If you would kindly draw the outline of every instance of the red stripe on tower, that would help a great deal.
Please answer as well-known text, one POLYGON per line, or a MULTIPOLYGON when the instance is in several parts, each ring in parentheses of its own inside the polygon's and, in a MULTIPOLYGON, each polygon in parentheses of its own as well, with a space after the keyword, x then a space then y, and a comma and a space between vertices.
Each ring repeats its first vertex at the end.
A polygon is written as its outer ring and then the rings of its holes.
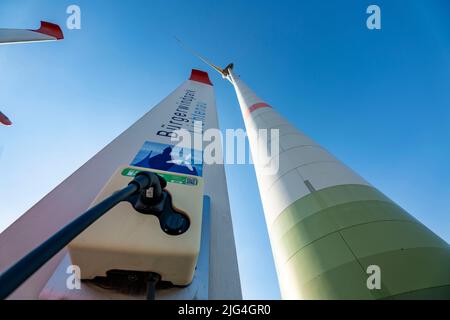
POLYGON ((256 110, 263 108, 272 108, 271 106, 266 103, 262 102, 261 103, 257 103, 253 105, 247 109, 247 116, 249 115, 256 110))
POLYGON ((200 70, 194 69, 192 69, 191 75, 189 80, 196 81, 202 83, 207 84, 212 86, 213 85, 209 78, 209 77, 208 73, 200 70))

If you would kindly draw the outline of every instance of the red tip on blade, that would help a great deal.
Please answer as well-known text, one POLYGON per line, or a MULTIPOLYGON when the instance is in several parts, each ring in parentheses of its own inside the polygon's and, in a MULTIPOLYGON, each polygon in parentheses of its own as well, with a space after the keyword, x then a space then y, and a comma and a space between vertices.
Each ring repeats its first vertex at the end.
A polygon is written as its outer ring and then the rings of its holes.
POLYGON ((208 73, 200 70, 194 69, 192 69, 192 72, 189 80, 195 81, 210 85, 212 86, 213 85, 209 78, 209 77, 208 73))
POLYGON ((8 126, 12 125, 12 123, 1 111, 0 114, 0 123, 1 123, 8 126))
POLYGON ((63 33, 61 29, 58 25, 51 23, 43 21, 41 21, 41 25, 39 29, 35 30, 30 30, 32 31, 47 35, 55 38, 58 40, 64 39, 64 37, 63 33))

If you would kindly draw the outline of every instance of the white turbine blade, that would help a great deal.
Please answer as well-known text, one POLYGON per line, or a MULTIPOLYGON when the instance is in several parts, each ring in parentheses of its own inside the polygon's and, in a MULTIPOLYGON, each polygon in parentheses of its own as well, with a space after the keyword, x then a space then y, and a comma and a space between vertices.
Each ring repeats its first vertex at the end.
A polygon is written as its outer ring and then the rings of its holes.
POLYGON ((18 29, 0 29, 0 44, 13 44, 31 42, 36 42, 53 41, 62 40, 64 37, 63 33, 61 29, 58 25, 52 23, 41 21, 40 28, 36 30, 18 29))
POLYGON ((218 72, 223 76, 225 76, 224 70, 210 62, 209 61, 194 50, 183 43, 180 39, 175 36, 174 37, 184 49, 188 51, 195 56, 214 69, 218 72))

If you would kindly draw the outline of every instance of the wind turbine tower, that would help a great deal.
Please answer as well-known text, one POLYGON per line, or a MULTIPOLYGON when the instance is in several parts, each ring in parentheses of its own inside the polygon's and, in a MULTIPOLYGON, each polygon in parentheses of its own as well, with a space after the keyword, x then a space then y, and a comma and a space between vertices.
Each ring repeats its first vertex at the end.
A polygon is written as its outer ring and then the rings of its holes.
MULTIPOLYGON (((233 70, 233 63, 222 69, 199 57, 230 81, 236 92, 247 132, 279 130, 279 153, 271 155, 273 161, 278 161, 278 172, 270 173, 266 166, 255 162, 256 175, 283 299, 433 299, 450 297, 450 250, 449 245, 364 179, 280 115, 274 108, 256 95, 233 70)), ((248 134, 252 158, 258 158, 258 135, 248 134)))

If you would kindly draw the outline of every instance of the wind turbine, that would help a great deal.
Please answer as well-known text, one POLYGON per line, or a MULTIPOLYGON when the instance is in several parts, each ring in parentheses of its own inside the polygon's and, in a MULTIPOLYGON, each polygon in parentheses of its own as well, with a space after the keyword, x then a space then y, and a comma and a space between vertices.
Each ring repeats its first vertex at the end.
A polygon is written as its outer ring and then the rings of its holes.
MULTIPOLYGON (((192 53, 219 73, 233 84, 239 101, 247 132, 257 132, 262 129, 279 131, 279 154, 272 155, 272 161, 278 160, 279 168, 275 174, 268 173, 265 166, 255 163, 255 169, 283 299, 433 299, 450 297, 450 250, 449 245, 400 207, 293 125, 259 97, 234 73, 232 63, 223 69, 213 64, 193 50, 184 46, 192 53)), ((249 135, 249 142, 253 159, 259 154, 257 135, 249 135)))

